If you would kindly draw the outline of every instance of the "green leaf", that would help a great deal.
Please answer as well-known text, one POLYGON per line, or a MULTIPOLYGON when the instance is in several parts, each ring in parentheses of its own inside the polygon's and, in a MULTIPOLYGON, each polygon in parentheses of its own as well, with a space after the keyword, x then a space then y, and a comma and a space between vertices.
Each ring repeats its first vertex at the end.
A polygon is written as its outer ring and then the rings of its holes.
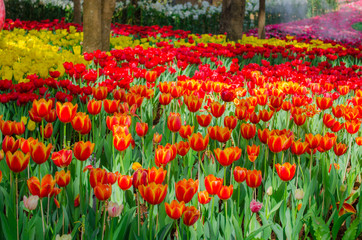
POLYGON ((338 220, 333 224, 332 231, 332 235, 333 239, 337 239, 336 238, 341 227, 341 226, 346 219, 350 216, 352 215, 352 213, 349 213, 345 214, 338 218, 338 220))
POLYGON ((356 235, 357 229, 359 223, 360 222, 355 220, 347 229, 346 233, 345 231, 343 238, 341 239, 344 240, 356 239, 356 235))
POLYGON ((283 199, 282 201, 281 201, 270 210, 270 212, 268 212, 268 216, 269 216, 273 213, 278 210, 281 205, 284 201, 283 199))
POLYGON ((319 240, 330 239, 330 234, 329 227, 324 221, 321 217, 312 217, 312 225, 314 232, 314 236, 316 240, 319 240))
POLYGON ((253 238, 264 230, 264 229, 269 227, 273 225, 271 224, 267 224, 269 225, 264 225, 251 233, 252 234, 249 234, 247 238, 246 239, 246 240, 250 240, 255 239, 253 238))
POLYGON ((162 240, 166 239, 166 238, 169 234, 172 228, 173 224, 173 223, 173 222, 166 225, 162 228, 160 230, 157 235, 157 239, 162 240))

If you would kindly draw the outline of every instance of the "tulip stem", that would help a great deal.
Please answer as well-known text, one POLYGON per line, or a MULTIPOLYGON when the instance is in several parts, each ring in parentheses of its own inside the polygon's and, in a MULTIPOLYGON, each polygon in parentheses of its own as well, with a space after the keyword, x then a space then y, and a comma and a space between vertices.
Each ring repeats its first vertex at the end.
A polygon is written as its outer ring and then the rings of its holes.
POLYGON ((42 199, 40 198, 41 213, 42 218, 42 222, 43 234, 43 238, 45 236, 45 232, 44 221, 44 217, 43 208, 42 199))
POLYGON ((181 233, 176 219, 175 222, 175 223, 177 231, 176 238, 179 239, 179 234, 181 237, 181 233))
POLYGON ((312 163, 313 157, 313 149, 311 149, 310 160, 310 183, 311 181, 312 169, 312 165, 313 161, 312 163))
POLYGON ((248 218, 248 224, 246 226, 244 234, 244 238, 246 238, 247 234, 246 236, 247 230, 249 230, 249 226, 252 218, 254 216, 254 212, 253 212, 250 218, 249 220, 248 218))
POLYGON ((140 203, 139 194, 137 190, 137 202, 138 212, 137 210, 138 216, 138 236, 140 236, 140 203))
POLYGON ((50 203, 50 194, 48 195, 47 204, 47 224, 48 226, 49 216, 49 211, 50 205, 49 207, 50 203))
POLYGON ((19 222, 18 207, 18 173, 16 173, 15 176, 16 193, 16 213, 17 229, 17 240, 19 240, 19 222))
POLYGON ((103 217, 102 232, 102 237, 101 239, 103 240, 104 239, 104 235, 106 224, 106 217, 107 213, 106 209, 107 201, 104 201, 103 208, 104 208, 103 213, 103 217))
POLYGON ((97 228, 98 221, 99 203, 99 202, 97 198, 95 199, 96 203, 96 208, 95 223, 95 228, 97 228))
POLYGON ((211 219, 210 217, 211 227, 212 225, 213 219, 214 205, 214 201, 215 197, 214 196, 212 200, 211 213, 211 219))
POLYGON ((83 182, 83 178, 82 180, 83 176, 82 174, 83 164, 85 162, 81 161, 80 164, 80 174, 79 189, 80 193, 79 195, 80 199, 79 197, 80 205, 80 212, 81 216, 83 212, 83 188, 82 184, 83 182))
POLYGON ((226 167, 224 167, 224 186, 226 186, 226 167))
POLYGON ((228 215, 227 206, 227 202, 228 200, 223 201, 225 202, 225 225, 227 223, 228 215))
POLYGON ((272 186, 275 187, 275 165, 276 153, 274 153, 273 160, 273 169, 272 182, 272 186))
POLYGON ((344 172, 342 180, 342 184, 344 183, 346 175, 346 172, 350 161, 351 155, 351 145, 353 141, 353 135, 351 135, 351 140, 350 140, 348 148, 349 148, 347 157, 347 161, 344 172))
POLYGON ((42 141, 44 144, 44 121, 42 117, 41 124, 42 130, 41 128, 42 141))
POLYGON ((150 232, 149 239, 152 240, 152 223, 153 211, 154 205, 151 204, 149 216, 149 230, 150 232))

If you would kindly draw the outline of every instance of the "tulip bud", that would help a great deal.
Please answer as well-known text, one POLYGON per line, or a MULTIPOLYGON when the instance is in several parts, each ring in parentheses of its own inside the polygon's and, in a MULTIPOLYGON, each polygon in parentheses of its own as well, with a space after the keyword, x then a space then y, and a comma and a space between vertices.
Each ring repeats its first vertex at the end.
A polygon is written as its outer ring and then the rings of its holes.
POLYGON ((110 217, 118 217, 122 211, 123 209, 123 205, 118 205, 117 203, 113 202, 109 202, 108 205, 108 213, 110 217))
POLYGON ((273 193, 273 189, 271 185, 267 190, 266 192, 268 196, 271 196, 273 193))
POLYGON ((58 234, 57 236, 56 234, 56 239, 54 240, 71 240, 72 238, 73 237, 69 234, 65 234, 61 236, 58 234))
POLYGON ((341 192, 345 192, 347 190, 347 186, 344 184, 340 186, 340 190, 341 192))
POLYGON ((298 200, 302 200, 304 197, 304 193, 303 189, 296 189, 295 194, 295 198, 298 200))
POLYGON ((31 211, 32 210, 36 209, 36 208, 38 204, 39 197, 35 195, 34 197, 34 195, 30 195, 30 196, 28 199, 25 195, 23 198, 23 202, 25 207, 26 208, 31 211))
POLYGON ((256 201, 253 199, 250 204, 250 208, 253 213, 255 213, 259 212, 263 205, 263 204, 257 201, 256 201))

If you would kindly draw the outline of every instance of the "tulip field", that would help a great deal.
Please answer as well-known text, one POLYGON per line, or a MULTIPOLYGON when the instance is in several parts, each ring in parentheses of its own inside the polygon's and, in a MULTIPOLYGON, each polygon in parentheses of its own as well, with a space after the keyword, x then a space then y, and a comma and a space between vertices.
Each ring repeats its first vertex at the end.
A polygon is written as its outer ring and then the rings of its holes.
POLYGON ((285 35, 262 40, 252 36, 245 36, 238 42, 228 42, 225 35, 202 35, 160 26, 143 27, 117 24, 112 25, 111 52, 82 53, 82 26, 58 20, 37 22, 7 20, 0 34, 0 239, 246 239, 361 239, 362 223, 361 179, 362 173, 362 46, 359 41, 348 43, 285 35))

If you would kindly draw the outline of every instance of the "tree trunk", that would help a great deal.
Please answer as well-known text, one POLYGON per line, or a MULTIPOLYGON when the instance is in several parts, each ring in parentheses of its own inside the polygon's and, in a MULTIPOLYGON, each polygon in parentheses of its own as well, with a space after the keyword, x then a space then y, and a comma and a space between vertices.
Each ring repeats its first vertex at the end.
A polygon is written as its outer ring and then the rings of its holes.
POLYGON ((259 6, 258 23, 258 38, 261 39, 265 39, 265 0, 259 0, 259 6))
POLYGON ((247 0, 223 0, 222 4, 221 25, 221 31, 227 33, 227 39, 232 41, 236 41, 241 39, 243 34, 243 25, 245 13, 245 1, 247 0))
POLYGON ((104 51, 109 51, 110 47, 110 37, 111 23, 113 15, 115 9, 115 5, 116 1, 114 0, 103 0, 102 3, 102 46, 101 50, 104 51))
POLYGON ((73 0, 74 6, 74 10, 73 23, 80 24, 82 23, 81 14, 81 4, 80 0, 73 0))
POLYGON ((83 32, 84 36, 83 41, 83 52, 92 52, 96 50, 109 51, 110 45, 110 34, 111 22, 115 8, 115 0, 85 0, 83 4, 83 32))

